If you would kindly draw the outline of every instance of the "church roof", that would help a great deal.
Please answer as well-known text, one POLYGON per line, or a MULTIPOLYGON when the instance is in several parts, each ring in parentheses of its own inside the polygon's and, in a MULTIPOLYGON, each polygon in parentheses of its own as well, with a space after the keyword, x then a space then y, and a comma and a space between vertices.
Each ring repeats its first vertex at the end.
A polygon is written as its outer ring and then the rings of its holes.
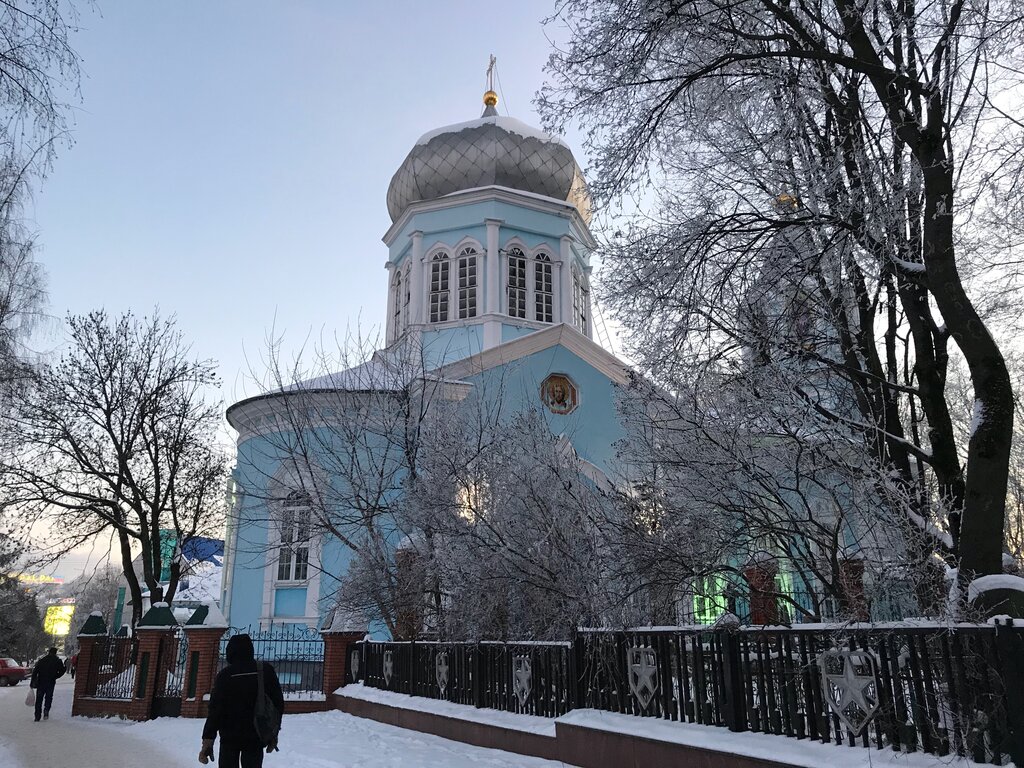
POLYGON ((388 210, 393 221, 397 220, 409 205, 415 202, 433 200, 460 191, 491 186, 499 186, 568 202, 575 206, 585 221, 590 219, 591 200, 580 168, 568 146, 561 140, 514 118, 498 115, 491 105, 480 118, 435 129, 421 136, 390 181, 387 197, 388 210))

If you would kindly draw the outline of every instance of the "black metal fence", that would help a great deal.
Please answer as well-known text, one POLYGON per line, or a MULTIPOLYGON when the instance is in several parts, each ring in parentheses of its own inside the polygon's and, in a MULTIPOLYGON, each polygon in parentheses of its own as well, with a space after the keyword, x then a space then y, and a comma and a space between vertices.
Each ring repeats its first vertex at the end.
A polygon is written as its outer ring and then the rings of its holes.
POLYGON ((368 686, 430 698, 518 713, 554 717, 564 714, 572 708, 574 679, 571 671, 572 643, 499 643, 367 642, 361 644, 361 672, 356 673, 368 686))
POLYGON ((88 669, 79 669, 76 674, 84 674, 86 678, 84 695, 88 697, 125 700, 131 699, 134 694, 137 648, 136 640, 131 637, 119 637, 107 636, 97 639, 88 669))
POLYGON ((248 634, 253 641, 256 658, 273 664, 286 698, 297 698, 323 696, 324 648, 323 640, 318 631, 301 625, 283 625, 266 629, 249 629, 231 628, 221 640, 218 671, 227 664, 225 656, 227 644, 230 638, 237 634, 248 634))
POLYGON ((571 644, 499 643, 363 642, 359 678, 371 687, 519 713, 556 716, 577 708, 588 708, 842 744, 970 757, 978 762, 1002 765, 1011 753, 1019 759, 1024 726, 1024 678, 1024 627, 961 625, 950 627, 853 627, 707 629, 700 627, 615 632, 581 631, 571 644), (877 702, 877 711, 857 738, 828 706, 818 657, 830 650, 864 651, 873 661, 874 679, 867 692, 868 703, 877 702))

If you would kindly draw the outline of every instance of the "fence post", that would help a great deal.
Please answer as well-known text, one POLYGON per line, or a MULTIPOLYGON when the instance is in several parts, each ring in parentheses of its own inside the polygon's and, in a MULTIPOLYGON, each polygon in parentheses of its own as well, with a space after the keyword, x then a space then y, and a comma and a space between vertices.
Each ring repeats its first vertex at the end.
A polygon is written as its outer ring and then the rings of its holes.
POLYGON ((165 665, 160 663, 161 647, 166 638, 170 637, 177 623, 166 603, 157 603, 144 614, 136 627, 136 635, 138 639, 138 659, 134 695, 129 708, 129 718, 135 720, 148 720, 152 715, 153 703, 158 687, 162 686, 167 672, 165 665))
POLYGON ((470 648, 473 655, 472 668, 474 706, 477 708, 483 708, 483 688, 481 678, 482 672, 481 647, 479 643, 470 648))
POLYGON ((722 642, 724 669, 724 683, 723 698, 725 721, 729 730, 737 732, 747 731, 747 723, 743 683, 743 663, 739 632, 734 628, 719 629, 722 642))
POLYGON ((569 709, 575 709, 586 708, 586 700, 587 684, 585 679, 586 665, 586 645, 583 637, 577 630, 575 634, 569 656, 571 691, 572 700, 569 709))
POLYGON ((73 716, 80 714, 79 701, 86 695, 90 677, 94 668, 93 657, 96 652, 100 638, 105 637, 107 633, 107 629, 101 615, 93 612, 83 625, 78 635, 79 647, 73 696, 72 711, 73 716))
POLYGON ((208 704, 207 696, 212 690, 220 652, 220 642, 228 626, 224 616, 213 603, 198 607, 183 627, 188 640, 188 657, 185 668, 185 677, 182 687, 182 701, 181 716, 191 718, 205 717, 208 704))
MULTIPOLYGON (((324 643, 323 690, 329 704, 334 691, 348 683, 348 654, 350 646, 360 642, 366 637, 368 628, 365 620, 337 609, 332 617, 330 625, 321 631, 324 643)), ((360 663, 365 665, 365 659, 360 658, 360 663)))
POLYGON ((1006 692, 1007 706, 1008 752, 1016 765, 1024 766, 1024 636, 1024 629, 1013 626, 1013 619, 1009 619, 1004 623, 996 622, 996 645, 998 657, 1001 662, 1001 675, 1006 692))

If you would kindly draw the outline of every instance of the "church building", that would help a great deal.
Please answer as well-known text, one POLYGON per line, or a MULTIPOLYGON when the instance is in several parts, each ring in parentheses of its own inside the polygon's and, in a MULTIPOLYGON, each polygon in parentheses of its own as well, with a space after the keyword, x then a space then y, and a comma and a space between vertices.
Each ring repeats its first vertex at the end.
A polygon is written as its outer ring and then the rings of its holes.
MULTIPOLYGON (((418 377, 455 383, 464 390, 478 388, 500 376, 506 408, 540 408, 553 435, 562 436, 583 463, 599 474, 612 472, 614 444, 623 435, 616 411, 616 391, 628 382, 627 366, 594 340, 595 327, 590 284, 590 254, 596 244, 589 228, 590 200, 581 169, 568 146, 559 139, 497 111, 497 94, 486 92, 482 117, 430 131, 418 140, 392 178, 386 200, 392 224, 382 238, 387 248, 387 344, 367 363, 300 387, 305 393, 355 404, 360 393, 380 387, 396 350, 413 340, 421 361, 418 377)), ((301 431, 318 429, 283 416, 294 412, 295 388, 285 388, 233 404, 226 415, 237 432, 237 503, 227 532, 223 608, 231 626, 267 629, 279 625, 322 626, 353 560, 352 548, 330 534, 312 533, 301 480, 280 449, 283 442, 302 443, 301 431)))

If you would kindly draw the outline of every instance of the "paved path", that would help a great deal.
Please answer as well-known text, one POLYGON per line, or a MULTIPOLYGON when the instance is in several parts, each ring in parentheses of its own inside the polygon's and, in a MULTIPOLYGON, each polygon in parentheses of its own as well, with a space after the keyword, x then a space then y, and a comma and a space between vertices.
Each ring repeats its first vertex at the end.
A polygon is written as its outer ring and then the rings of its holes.
POLYGON ((139 768, 176 768, 182 765, 181 761, 151 742, 135 738, 124 730, 101 726, 82 718, 72 718, 70 714, 73 682, 65 677, 58 681, 49 720, 36 723, 33 719, 33 710, 24 703, 28 682, 12 687, 0 688, 0 768, 139 768))
MULTIPOLYGON (((24 704, 26 688, 24 683, 12 688, 0 688, 0 768, 180 768, 196 766, 203 721, 195 719, 164 718, 139 724, 104 718, 70 718, 72 681, 62 679, 58 684, 49 721, 34 723, 32 710, 24 704)), ((282 751, 265 757, 264 768, 559 768, 562 764, 473 746, 391 726, 334 711, 286 716, 281 739, 282 751)))

